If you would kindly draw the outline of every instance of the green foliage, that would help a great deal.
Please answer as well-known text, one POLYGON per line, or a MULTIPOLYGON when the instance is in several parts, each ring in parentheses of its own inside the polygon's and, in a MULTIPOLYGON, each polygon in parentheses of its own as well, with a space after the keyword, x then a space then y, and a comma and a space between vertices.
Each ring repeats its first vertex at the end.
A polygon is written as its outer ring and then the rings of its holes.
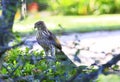
MULTIPOLYGON (((19 48, 15 48, 17 49, 12 49, 12 50, 7 52, 8 55, 5 58, 5 63, 4 61, 3 66, 1 70, 0 71, 1 74, 3 74, 7 75, 11 78, 16 79, 14 78, 24 77, 28 76, 33 75, 33 78, 29 77, 29 78, 25 80, 29 80, 30 78, 36 80, 38 79, 43 82, 62 82, 60 81, 64 82, 71 78, 73 76, 77 73, 77 71, 78 69, 80 73, 83 74, 87 73, 94 72, 94 67, 87 68, 87 66, 81 66, 77 68, 72 65, 70 65, 72 64, 66 61, 63 62, 51 60, 46 59, 43 51, 38 52, 36 51, 30 51, 29 48, 24 49, 26 50, 22 50, 19 48)), ((21 82, 21 79, 20 81, 21 82)), ((23 79, 22 81, 23 82, 23 79)))
MULTIPOLYGON (((49 0, 34 0, 30 2, 34 2, 33 1, 38 3, 40 12, 41 10, 45 10, 48 6, 49 0)), ((28 2, 29 2, 29 1, 28 0, 28 2)))
POLYGON ((102 14, 115 13, 116 12, 115 8, 116 10, 115 4, 115 0, 97 0, 96 2, 97 6, 96 4, 97 8, 98 9, 94 12, 97 14, 102 14))
POLYGON ((116 13, 120 12, 120 7, 119 9, 120 3, 120 1, 118 0, 50 0, 49 2, 48 0, 49 7, 50 5, 49 9, 51 10, 56 14, 71 15, 79 15, 83 14, 81 15, 92 14, 107 14, 116 13))
MULTIPOLYGON (((6 54, 8 54, 5 58, 5 63, 4 61, 3 66, 1 70, 0 71, 1 74, 8 75, 9 78, 14 79, 14 80, 15 82, 30 82, 31 78, 33 81, 38 81, 36 80, 43 82, 64 82, 71 79, 72 76, 73 78, 76 73, 80 74, 81 81, 80 82, 87 81, 89 80, 84 78, 85 74, 87 75, 91 73, 93 73, 97 71, 96 67, 92 66, 89 67, 85 66, 81 66, 77 67, 77 68, 72 66, 71 63, 65 61, 61 61, 55 60, 57 61, 51 60, 46 59, 44 52, 45 51, 39 51, 41 52, 36 51, 32 51, 28 48, 26 48, 23 50, 20 49, 22 48, 15 48, 17 49, 12 49, 12 50, 7 52, 6 54), (21 80, 20 76, 21 78, 26 77, 26 80, 25 78, 21 80), (16 79, 17 77, 17 80, 15 80, 16 79)), ((102 82, 102 80, 100 76, 97 80, 97 82, 102 82)), ((116 65, 112 67, 114 68, 112 69, 117 70, 118 68, 118 66, 116 65)), ((6 79, 9 81, 7 78, 6 79)), ((119 79, 118 77, 117 79, 119 79)))
POLYGON ((5 57, 5 61, 2 68, 0 72, 2 73, 0 74, 6 74, 13 78, 16 78, 22 76, 35 75, 36 77, 34 78, 37 78, 42 79, 44 76, 44 80, 42 81, 52 81, 52 82, 56 80, 57 81, 63 80, 64 81, 71 77, 73 73, 74 74, 75 73, 75 69, 72 67, 70 67, 70 64, 67 64, 67 65, 58 61, 54 62, 50 61, 50 62, 45 58, 44 53, 43 51, 39 52, 34 51, 32 52, 27 48, 24 50, 19 49, 21 48, 15 48, 17 49, 12 49, 12 50, 7 52, 8 55, 5 57))

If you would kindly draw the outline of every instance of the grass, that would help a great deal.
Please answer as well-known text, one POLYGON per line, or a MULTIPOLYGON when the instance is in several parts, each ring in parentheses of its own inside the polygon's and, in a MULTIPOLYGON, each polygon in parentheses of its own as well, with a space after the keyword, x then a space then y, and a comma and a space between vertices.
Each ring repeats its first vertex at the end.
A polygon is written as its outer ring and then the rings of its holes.
POLYGON ((62 29, 57 25, 60 24, 62 26, 64 31, 67 32, 89 32, 94 31, 109 30, 107 31, 115 30, 119 30, 120 28, 120 15, 108 15, 92 16, 54 16, 40 17, 40 15, 38 14, 34 16, 31 16, 22 21, 15 20, 15 23, 13 28, 15 28, 12 30, 20 32, 28 32, 33 31, 34 23, 39 20, 41 20, 45 21, 46 24, 49 29, 53 31, 60 30, 62 29))
POLYGON ((97 81, 98 82, 120 82, 120 76, 116 75, 110 75, 104 76, 106 75, 100 75, 97 81))

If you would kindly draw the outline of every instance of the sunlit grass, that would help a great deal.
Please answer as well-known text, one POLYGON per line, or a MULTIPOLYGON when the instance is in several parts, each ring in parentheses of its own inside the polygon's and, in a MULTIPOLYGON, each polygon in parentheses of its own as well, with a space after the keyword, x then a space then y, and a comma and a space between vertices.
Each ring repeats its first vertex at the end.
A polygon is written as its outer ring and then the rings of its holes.
POLYGON ((104 76, 106 75, 100 75, 97 81, 98 82, 120 82, 120 76, 116 75, 110 75, 104 76))
POLYGON ((92 31, 107 30, 115 30, 120 29, 120 21, 119 23, 120 19, 120 15, 111 15, 113 16, 109 15, 105 15, 101 16, 65 16, 53 17, 49 17, 45 19, 44 18, 42 19, 49 23, 54 24, 55 24, 55 25, 53 25, 57 27, 53 29, 57 29, 58 26, 56 25, 61 24, 63 27, 68 32, 87 32, 92 31))
POLYGON ((25 32, 33 31, 34 23, 39 20, 41 20, 45 21, 46 24, 49 29, 55 31, 53 30, 57 30, 61 28, 57 25, 59 24, 63 27, 65 32, 89 32, 94 31, 109 30, 116 30, 120 29, 120 15, 108 15, 92 16, 53 16, 41 17, 38 13, 37 15, 33 16, 35 15, 29 17, 22 21, 18 21, 16 20, 14 25, 14 29, 13 29, 14 31, 25 32))

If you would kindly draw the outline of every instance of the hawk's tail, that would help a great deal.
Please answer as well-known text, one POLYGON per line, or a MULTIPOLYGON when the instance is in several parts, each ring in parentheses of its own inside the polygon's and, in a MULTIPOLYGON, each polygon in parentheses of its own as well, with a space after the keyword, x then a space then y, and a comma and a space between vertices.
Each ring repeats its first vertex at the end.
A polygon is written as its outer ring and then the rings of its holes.
POLYGON ((63 62, 67 62, 67 63, 72 65, 76 67, 76 66, 68 57, 62 50, 60 51, 56 51, 56 56, 57 60, 63 62))

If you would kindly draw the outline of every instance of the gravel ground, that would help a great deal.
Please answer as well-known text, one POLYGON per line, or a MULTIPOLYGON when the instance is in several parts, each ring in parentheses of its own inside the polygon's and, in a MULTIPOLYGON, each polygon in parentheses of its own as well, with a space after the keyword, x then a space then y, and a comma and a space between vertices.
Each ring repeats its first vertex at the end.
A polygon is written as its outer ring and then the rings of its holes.
MULTIPOLYGON (((120 53, 120 31, 102 31, 98 32, 82 33, 76 33, 68 34, 60 36, 57 37, 60 39, 63 49, 63 50, 68 57, 78 66, 81 65, 86 65, 88 66, 94 63, 101 64, 103 64, 110 60, 113 56, 120 53)), ((39 49, 41 50, 42 49, 36 42, 35 44, 34 42, 33 47, 34 50, 39 49)), ((28 38, 28 41, 35 40, 35 36, 28 38)), ((120 66, 120 63, 118 63, 119 64, 120 66)))

